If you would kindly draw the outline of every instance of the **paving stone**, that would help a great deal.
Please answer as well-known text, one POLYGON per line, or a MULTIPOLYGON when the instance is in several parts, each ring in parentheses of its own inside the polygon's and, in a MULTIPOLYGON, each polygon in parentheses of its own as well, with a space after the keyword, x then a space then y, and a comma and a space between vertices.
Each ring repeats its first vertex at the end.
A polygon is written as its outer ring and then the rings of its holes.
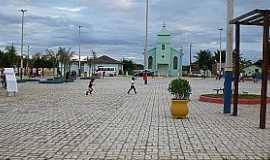
MULTIPOLYGON (((223 81, 216 81, 212 79, 189 79, 192 86, 192 99, 188 106, 190 111, 188 119, 172 119, 169 108, 171 96, 167 89, 171 78, 150 79, 148 85, 144 85, 142 80, 138 79, 135 84, 139 94, 126 94, 130 82, 130 78, 121 77, 111 78, 96 80, 96 93, 92 96, 84 96, 84 92, 87 88, 89 81, 77 80, 73 83, 55 84, 41 84, 30 82, 18 84, 19 92, 16 97, 4 97, 4 91, 0 88, 0 159, 43 159, 47 158, 56 159, 221 159, 270 159, 270 116, 266 117, 267 129, 258 129, 259 115, 260 109, 259 105, 247 106, 239 106, 239 116, 235 117, 223 114, 222 105, 199 102, 198 98, 201 93, 214 93, 212 89, 223 86, 223 81)), ((251 93, 260 93, 260 84, 254 84, 250 82, 240 83, 240 92, 247 90, 251 93)), ((268 108, 267 113, 269 115, 270 111, 268 108)))

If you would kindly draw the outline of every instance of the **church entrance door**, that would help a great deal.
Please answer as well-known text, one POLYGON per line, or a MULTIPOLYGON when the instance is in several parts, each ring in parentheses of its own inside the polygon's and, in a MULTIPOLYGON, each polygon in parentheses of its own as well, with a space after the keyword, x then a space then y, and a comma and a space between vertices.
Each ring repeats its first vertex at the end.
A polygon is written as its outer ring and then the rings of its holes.
POLYGON ((161 76, 168 76, 168 72, 169 66, 166 64, 159 64, 158 67, 158 75, 161 76))

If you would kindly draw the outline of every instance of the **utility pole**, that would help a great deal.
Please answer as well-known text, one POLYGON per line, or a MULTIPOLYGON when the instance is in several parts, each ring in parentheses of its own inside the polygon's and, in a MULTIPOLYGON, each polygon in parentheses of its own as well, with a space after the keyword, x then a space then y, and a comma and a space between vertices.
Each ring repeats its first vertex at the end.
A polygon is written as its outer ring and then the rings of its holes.
POLYGON ((96 54, 94 50, 92 50, 93 58, 93 68, 92 66, 93 70, 94 75, 95 74, 96 68, 95 64, 96 54))
POLYGON ((148 47, 147 49, 148 45, 148 10, 149 6, 147 5, 149 5, 148 0, 146 0, 146 17, 145 22, 146 20, 145 27, 145 41, 144 56, 144 69, 146 70, 148 69, 148 65, 147 63, 148 61, 147 57, 148 47))
POLYGON ((80 44, 81 40, 80 37, 80 33, 82 27, 84 27, 80 25, 78 26, 79 30, 79 59, 78 66, 79 78, 81 75, 81 62, 80 49, 80 44))
POLYGON ((28 44, 27 54, 28 52, 27 57, 27 63, 26 68, 28 76, 30 77, 29 70, 29 58, 30 50, 30 46, 28 44))
POLYGON ((88 76, 90 77, 91 76, 90 71, 91 73, 91 54, 90 56, 91 52, 90 51, 89 55, 89 59, 87 55, 88 63, 88 76))
POLYGON ((219 73, 221 73, 222 67, 222 53, 221 52, 222 44, 221 40, 222 42, 222 37, 221 39, 223 28, 219 28, 218 30, 220 31, 219 42, 220 46, 219 47, 219 66, 220 64, 219 69, 219 73))
POLYGON ((189 69, 191 70, 189 71, 191 76, 192 72, 192 65, 191 67, 192 63, 192 43, 190 43, 190 54, 189 56, 190 60, 189 58, 190 67, 189 69))
POLYGON ((232 91, 233 69, 233 62, 232 64, 233 56, 233 43, 234 31, 234 27, 230 22, 234 17, 234 0, 227 0, 227 7, 226 30, 227 34, 226 53, 226 60, 225 71, 224 94, 224 113, 231 113, 231 105, 232 95, 232 91))
POLYGON ((21 57, 19 58, 21 58, 20 73, 20 78, 22 81, 22 75, 23 77, 22 73, 23 75, 23 42, 24 28, 24 13, 28 11, 24 9, 19 10, 22 12, 22 25, 21 30, 22 28, 21 44, 21 57))

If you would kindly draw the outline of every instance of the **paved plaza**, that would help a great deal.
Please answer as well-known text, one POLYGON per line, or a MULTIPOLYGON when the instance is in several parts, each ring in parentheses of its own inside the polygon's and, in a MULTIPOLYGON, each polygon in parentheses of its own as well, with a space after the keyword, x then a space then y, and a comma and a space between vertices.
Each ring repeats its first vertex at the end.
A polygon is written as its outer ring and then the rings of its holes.
MULTIPOLYGON (((78 80, 73 83, 57 84, 39 84, 35 82, 19 83, 19 94, 15 97, 6 97, 4 91, 0 88, 0 159, 8 158, 12 160, 23 159, 43 160, 48 159, 52 160, 69 159, 165 159, 238 159, 270 159, 270 109, 268 104, 266 130, 259 129, 259 106, 239 106, 239 116, 235 117, 222 113, 223 109, 222 105, 199 102, 198 98, 201 93, 214 93, 213 88, 222 87, 224 82, 211 79, 190 79, 193 91, 190 104, 189 119, 172 119, 169 110, 171 96, 167 90, 170 79, 160 78, 149 81, 149 85, 145 86, 140 78, 136 83, 138 94, 126 95, 130 85, 130 78, 104 78, 96 81, 96 93, 92 96, 85 96, 84 92, 88 85, 89 80, 78 80)), ((260 93, 260 84, 250 82, 240 84, 241 91, 249 91, 249 93, 260 93)))

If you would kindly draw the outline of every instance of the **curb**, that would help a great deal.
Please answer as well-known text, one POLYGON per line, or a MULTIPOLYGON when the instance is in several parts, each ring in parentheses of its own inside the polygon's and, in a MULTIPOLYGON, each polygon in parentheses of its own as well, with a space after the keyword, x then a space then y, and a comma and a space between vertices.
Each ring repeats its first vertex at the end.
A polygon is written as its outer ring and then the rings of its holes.
MULTIPOLYGON (((200 96, 199 101, 211 103, 222 104, 224 103, 224 99, 222 98, 216 98, 205 96, 200 96)), ((261 103, 261 99, 239 99, 238 102, 238 104, 249 105, 254 105, 259 104, 261 103)), ((270 99, 268 96, 267 101, 267 103, 270 103, 270 99)), ((233 104, 233 101, 232 102, 233 104)))

